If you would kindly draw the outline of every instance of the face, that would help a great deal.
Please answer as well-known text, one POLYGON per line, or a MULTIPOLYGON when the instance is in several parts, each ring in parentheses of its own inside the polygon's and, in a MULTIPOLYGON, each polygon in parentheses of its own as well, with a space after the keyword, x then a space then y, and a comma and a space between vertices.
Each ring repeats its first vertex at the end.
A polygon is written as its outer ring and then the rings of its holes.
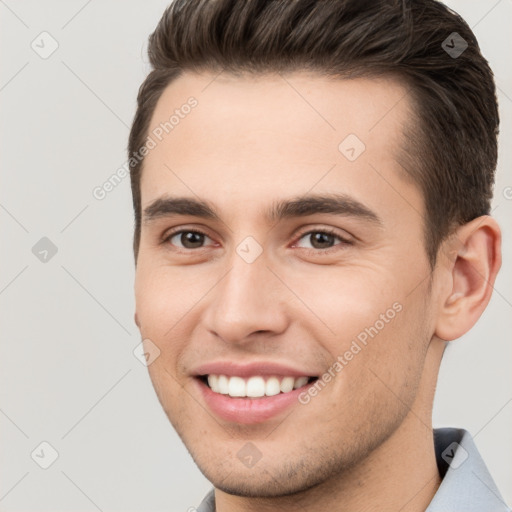
POLYGON ((434 331, 430 305, 429 266, 423 242, 423 198, 417 187, 405 177, 397 157, 410 114, 404 88, 391 80, 332 80, 302 73, 248 77, 186 73, 167 87, 156 108, 148 134, 157 142, 146 156, 141 183, 142 227, 135 282, 137 323, 149 352, 160 354, 149 366, 150 376, 162 407, 203 473, 216 487, 237 495, 270 496, 293 493, 339 477, 340 473, 361 463, 402 425, 420 392, 428 346, 434 331), (161 129, 174 113, 173 128, 161 129))

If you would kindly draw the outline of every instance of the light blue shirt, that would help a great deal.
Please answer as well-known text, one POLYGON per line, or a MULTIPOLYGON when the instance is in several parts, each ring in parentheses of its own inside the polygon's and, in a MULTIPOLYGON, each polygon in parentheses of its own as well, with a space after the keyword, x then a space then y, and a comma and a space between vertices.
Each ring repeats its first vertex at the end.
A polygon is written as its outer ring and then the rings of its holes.
MULTIPOLYGON (((434 429, 434 442, 437 464, 442 481, 434 497, 425 512, 511 512, 510 508, 505 503, 494 482, 469 433, 465 429, 445 428, 434 429)), ((214 490, 211 490, 197 509, 197 512, 215 512, 215 505, 214 490)))

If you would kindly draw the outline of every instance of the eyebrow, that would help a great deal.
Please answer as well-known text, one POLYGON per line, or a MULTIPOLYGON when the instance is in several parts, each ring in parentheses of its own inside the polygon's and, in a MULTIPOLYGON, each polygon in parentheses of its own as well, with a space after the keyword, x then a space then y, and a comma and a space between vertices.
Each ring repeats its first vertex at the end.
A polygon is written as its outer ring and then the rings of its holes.
MULTIPOLYGON (((357 217, 379 226, 383 225, 382 219, 376 213, 359 201, 354 198, 344 194, 328 194, 324 195, 305 195, 286 200, 276 201, 266 213, 266 218, 269 223, 288 218, 301 217, 317 214, 333 214, 343 216, 357 217)), ((176 215, 187 215, 212 220, 221 221, 220 216, 212 205, 206 201, 187 197, 176 197, 164 196, 156 199, 149 206, 144 209, 143 222, 148 223, 158 218, 176 215)))

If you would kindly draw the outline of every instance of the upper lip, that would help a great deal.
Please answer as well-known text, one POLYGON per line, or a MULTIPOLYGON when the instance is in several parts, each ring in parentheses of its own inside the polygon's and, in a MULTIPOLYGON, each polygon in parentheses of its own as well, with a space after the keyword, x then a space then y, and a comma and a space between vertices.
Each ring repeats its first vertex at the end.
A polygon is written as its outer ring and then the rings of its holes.
POLYGON ((281 376, 304 377, 302 376, 313 377, 318 374, 309 371, 296 368, 287 365, 274 362, 264 361, 260 361, 242 364, 229 361, 218 361, 203 364, 198 366, 191 371, 191 374, 195 376, 215 375, 237 376, 246 378, 253 376, 281 376))

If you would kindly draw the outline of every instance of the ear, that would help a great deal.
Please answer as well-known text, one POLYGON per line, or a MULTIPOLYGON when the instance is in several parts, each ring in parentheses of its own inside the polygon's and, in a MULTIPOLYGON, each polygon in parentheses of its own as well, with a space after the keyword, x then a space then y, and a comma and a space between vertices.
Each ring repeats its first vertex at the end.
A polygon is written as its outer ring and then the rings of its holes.
POLYGON ((140 330, 140 324, 138 319, 137 312, 135 312, 134 315, 134 319, 135 323, 139 328, 140 330))
POLYGON ((468 331, 476 322, 483 312, 489 302, 497 274, 501 266, 501 231, 496 221, 491 217, 486 215, 477 218, 459 227, 454 234, 443 245, 445 260, 439 264, 446 265, 440 275, 446 285, 441 286, 442 291, 439 297, 439 310, 435 334, 443 340, 450 341, 460 337, 468 331))

